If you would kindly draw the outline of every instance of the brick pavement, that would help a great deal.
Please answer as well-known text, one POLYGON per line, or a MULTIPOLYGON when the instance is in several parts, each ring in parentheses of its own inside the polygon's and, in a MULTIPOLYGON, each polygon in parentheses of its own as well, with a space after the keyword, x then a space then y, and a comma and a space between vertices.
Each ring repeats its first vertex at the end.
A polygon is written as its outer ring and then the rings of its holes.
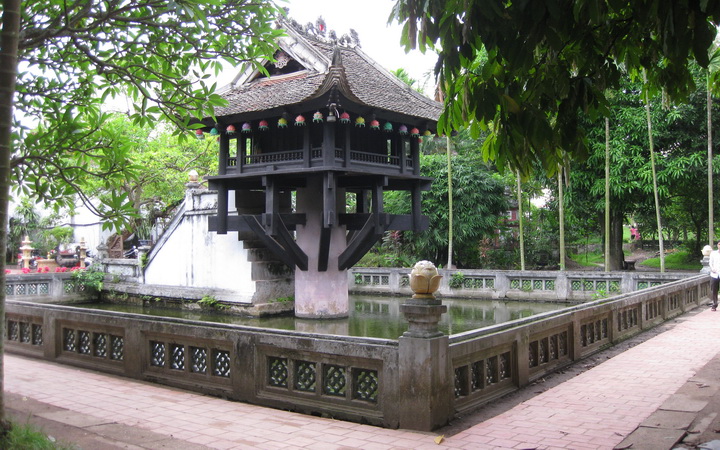
MULTIPOLYGON (((720 314, 706 310, 678 318, 674 327, 530 399, 499 415, 445 438, 439 446, 434 440, 449 430, 426 433, 387 429, 287 412, 200 395, 176 389, 25 358, 9 354, 5 355, 5 391, 13 409, 23 409, 23 401, 37 409, 26 414, 54 420, 67 427, 79 427, 86 433, 99 433, 110 448, 167 448, 268 449, 291 448, 326 449, 435 449, 439 448, 494 449, 612 449, 631 433, 699 370, 719 354, 713 343, 720 341, 720 314)), ((61 425, 54 431, 62 441, 61 425)), ((95 444, 88 444, 87 448, 100 448, 95 444)))

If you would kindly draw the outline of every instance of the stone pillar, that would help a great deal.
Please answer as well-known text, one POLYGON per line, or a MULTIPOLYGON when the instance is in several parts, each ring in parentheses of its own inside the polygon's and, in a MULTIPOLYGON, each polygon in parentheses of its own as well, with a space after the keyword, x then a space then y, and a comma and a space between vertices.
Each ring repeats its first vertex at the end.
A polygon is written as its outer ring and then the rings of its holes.
MULTIPOLYGON (((340 318, 347 317, 349 313, 348 286, 348 277, 346 271, 338 269, 338 257, 347 246, 346 228, 337 224, 329 228, 330 238, 327 270, 319 271, 318 266, 321 238, 323 227, 323 197, 322 178, 310 178, 306 187, 297 189, 296 210, 306 215, 306 222, 304 226, 298 225, 296 229, 296 243, 308 257, 308 270, 304 271, 295 268, 295 316, 303 318, 340 318)), ((338 190, 336 197, 336 211, 344 209, 344 190, 338 190)))
POLYGON ((87 249, 84 237, 81 237, 81 239, 79 249, 79 267, 84 268, 86 267, 85 261, 87 257, 87 249))
POLYGON ((453 414, 452 406, 454 381, 449 352, 449 340, 438 328, 438 323, 442 314, 447 311, 447 307, 434 297, 434 292, 438 289, 441 278, 433 264, 428 261, 420 261, 414 267, 410 277, 410 286, 416 294, 399 307, 409 323, 409 329, 399 339, 399 423, 400 428, 423 431, 430 431, 445 425, 449 422, 453 414))
POLYGON ((32 258, 32 252, 33 248, 30 244, 33 242, 29 240, 29 236, 26 235, 24 240, 21 242, 23 246, 19 247, 22 252, 22 267, 30 269, 30 262, 32 258))
POLYGON ((702 267, 700 273, 704 274, 708 274, 710 273, 709 264, 709 259, 710 255, 713 250, 711 246, 707 245, 703 247, 702 252, 703 257, 701 261, 702 267))

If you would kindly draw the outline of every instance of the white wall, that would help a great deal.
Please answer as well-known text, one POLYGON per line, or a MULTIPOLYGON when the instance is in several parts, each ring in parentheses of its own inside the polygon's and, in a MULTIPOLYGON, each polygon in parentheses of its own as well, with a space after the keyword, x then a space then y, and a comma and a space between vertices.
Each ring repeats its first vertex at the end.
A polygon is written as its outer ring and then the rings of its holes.
POLYGON ((251 278, 251 264, 247 259, 247 252, 235 232, 222 235, 208 231, 208 216, 216 214, 217 198, 215 192, 196 189, 191 189, 187 191, 184 209, 173 220, 161 239, 156 243, 148 258, 148 264, 145 271, 145 284, 229 289, 236 293, 239 301, 251 301, 256 289, 255 283, 251 278))

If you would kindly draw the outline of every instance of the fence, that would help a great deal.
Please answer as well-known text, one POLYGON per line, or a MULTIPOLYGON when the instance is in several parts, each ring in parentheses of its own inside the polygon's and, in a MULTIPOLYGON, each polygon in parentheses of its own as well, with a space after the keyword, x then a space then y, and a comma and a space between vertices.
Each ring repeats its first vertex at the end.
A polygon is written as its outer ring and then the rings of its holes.
POLYGON ((709 277, 701 275, 645 289, 461 334, 428 338, 400 337, 394 340, 313 334, 111 312, 90 311, 70 306, 40 304, 10 300, 6 304, 6 350, 24 355, 193 390, 255 404, 389 427, 428 430, 444 425, 455 416, 523 386, 547 374, 700 305, 708 299, 709 277))
MULTIPOLYGON (((687 278, 689 273, 636 272, 632 271, 616 272, 581 271, 523 271, 439 270, 443 278, 437 294, 442 297, 475 298, 493 299, 498 298, 580 302, 627 293, 687 278)), ((409 285, 409 276, 411 269, 397 268, 354 268, 348 271, 350 292, 360 294, 412 296, 412 292, 409 285)))

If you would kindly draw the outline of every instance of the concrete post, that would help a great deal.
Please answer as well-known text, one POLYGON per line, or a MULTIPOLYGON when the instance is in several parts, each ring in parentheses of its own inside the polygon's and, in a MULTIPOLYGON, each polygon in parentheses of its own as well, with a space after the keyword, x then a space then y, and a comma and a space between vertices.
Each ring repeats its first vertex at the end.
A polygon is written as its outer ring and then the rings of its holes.
POLYGON ((709 259, 710 255, 713 250, 711 246, 707 245, 703 247, 702 252, 703 257, 701 261, 702 267, 700 273, 704 274, 708 274, 710 273, 709 264, 709 259))
MULTIPOLYGON (((348 278, 346 271, 338 269, 338 258, 347 245, 346 227, 337 225, 323 231, 323 200, 322 178, 308 179, 307 187, 297 189, 296 210, 305 213, 306 221, 304 225, 298 225, 296 229, 296 242, 308 257, 308 270, 295 269, 295 316, 302 318, 343 318, 349 315, 348 278), (324 231, 330 233, 327 270, 318 270, 321 236, 324 231)), ((337 190, 336 203, 337 210, 344 206, 345 190, 337 190)))
POLYGON ((427 261, 421 261, 415 265, 410 276, 410 285, 415 293, 413 297, 400 306, 400 310, 409 322, 409 329, 399 339, 399 427, 407 429, 425 431, 429 431, 447 424, 453 415, 452 405, 454 380, 449 353, 449 338, 437 329, 441 314, 447 311, 447 307, 433 296, 439 286, 441 278, 433 264, 427 261))

